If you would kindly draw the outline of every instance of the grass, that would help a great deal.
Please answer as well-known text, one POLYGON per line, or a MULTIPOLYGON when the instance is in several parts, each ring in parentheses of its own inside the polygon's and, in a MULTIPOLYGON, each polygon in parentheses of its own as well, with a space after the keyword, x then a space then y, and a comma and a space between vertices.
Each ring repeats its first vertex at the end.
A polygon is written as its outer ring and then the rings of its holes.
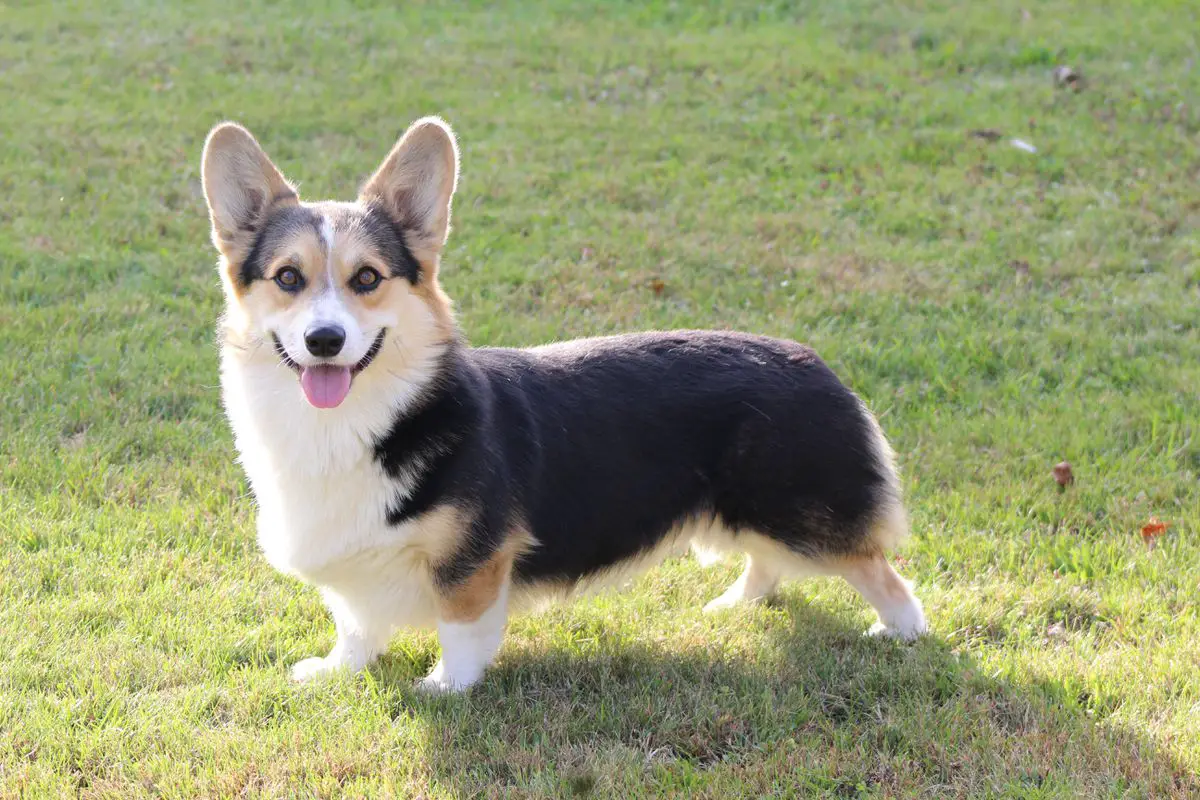
POLYGON ((248 12, 244 3, 10 4, 0 12, 0 386, 0 796, 207 796, 1184 797, 1200 792, 1200 314, 1200 12, 1187 2, 647 3, 374 4, 349 0, 248 12), (255 550, 252 507, 219 406, 213 324, 222 307, 197 174, 203 134, 223 117, 247 123, 308 198, 348 197, 413 117, 443 113, 461 133, 465 170, 443 276, 473 342, 520 345, 642 327, 737 327, 809 341, 878 412, 900 455, 916 531, 900 562, 926 602, 934 634, 914 647, 861 639, 869 609, 838 582, 791 584, 777 604, 707 619, 698 608, 735 577, 735 564, 704 571, 692 559, 665 564, 631 589, 514 620, 497 665, 469 697, 424 698, 410 688, 437 656, 431 633, 401 634, 370 673, 314 688, 289 685, 286 665, 330 647, 334 631, 315 591, 274 573, 255 550), (1084 74, 1083 92, 1055 88, 1049 73, 1064 62, 1084 74), (1152 514, 1173 524, 1151 550, 1138 533, 1152 514), (1073 462, 1077 482, 1061 492, 1049 471, 1062 458, 1073 462), (968 135, 979 128, 1003 132, 998 142, 968 135))

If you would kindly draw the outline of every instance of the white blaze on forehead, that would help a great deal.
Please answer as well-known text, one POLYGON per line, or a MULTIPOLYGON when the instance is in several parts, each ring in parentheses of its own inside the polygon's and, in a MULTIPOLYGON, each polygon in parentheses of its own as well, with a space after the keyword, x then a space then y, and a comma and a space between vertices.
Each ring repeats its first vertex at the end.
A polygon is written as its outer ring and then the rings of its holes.
POLYGON ((325 273, 327 285, 331 288, 337 283, 336 279, 333 255, 335 232, 333 223, 328 215, 322 214, 319 234, 325 254, 325 273))
POLYGON ((332 254, 334 235, 334 229, 333 224, 328 216, 322 214, 322 222, 320 230, 320 236, 326 252, 327 257, 332 254))

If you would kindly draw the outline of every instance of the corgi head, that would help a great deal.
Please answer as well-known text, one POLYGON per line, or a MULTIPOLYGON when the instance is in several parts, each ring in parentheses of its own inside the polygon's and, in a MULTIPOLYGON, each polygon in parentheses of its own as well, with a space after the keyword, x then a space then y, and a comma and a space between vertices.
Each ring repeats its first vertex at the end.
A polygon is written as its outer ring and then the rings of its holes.
POLYGON ((336 408, 370 375, 383 372, 401 380, 456 334, 450 303, 437 284, 438 262, 449 231, 452 198, 458 178, 458 150, 452 130, 440 119, 429 117, 417 121, 406 131, 353 202, 302 202, 294 186, 282 175, 249 132, 235 123, 218 124, 207 137, 202 162, 202 178, 228 306, 223 323, 226 354, 249 363, 281 365, 309 404, 320 409, 336 408))

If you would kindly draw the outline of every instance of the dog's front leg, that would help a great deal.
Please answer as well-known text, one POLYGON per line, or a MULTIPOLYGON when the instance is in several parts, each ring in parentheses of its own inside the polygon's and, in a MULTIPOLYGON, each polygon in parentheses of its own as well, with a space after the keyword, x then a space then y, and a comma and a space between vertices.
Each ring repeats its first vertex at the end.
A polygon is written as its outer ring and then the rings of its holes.
POLYGON ((432 692, 455 692, 464 690, 479 680, 497 652, 502 640, 507 617, 507 606, 511 560, 497 558, 485 565, 464 582, 439 593, 439 619, 437 627, 442 652, 441 657, 428 676, 418 683, 420 689, 432 692))
POLYGON ((337 632, 337 641, 328 656, 307 658, 293 665, 291 673, 293 680, 303 682, 322 677, 338 670, 359 671, 368 665, 386 648, 391 632, 391 625, 386 619, 370 613, 369 607, 361 604, 357 606, 341 595, 325 590, 323 594, 326 603, 333 615, 337 632))

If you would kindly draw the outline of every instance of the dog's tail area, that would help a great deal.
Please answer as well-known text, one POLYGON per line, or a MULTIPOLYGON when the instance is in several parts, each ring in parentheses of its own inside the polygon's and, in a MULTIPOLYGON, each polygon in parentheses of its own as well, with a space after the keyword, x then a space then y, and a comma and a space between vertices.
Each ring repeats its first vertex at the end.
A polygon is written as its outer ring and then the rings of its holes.
POLYGON ((908 538, 910 530, 908 517, 904 506, 902 489, 896 465, 894 452, 875 417, 865 405, 861 404, 862 413, 868 428, 870 453, 882 478, 875 504, 876 508, 868 536, 869 548, 878 552, 886 552, 894 549, 908 538))

